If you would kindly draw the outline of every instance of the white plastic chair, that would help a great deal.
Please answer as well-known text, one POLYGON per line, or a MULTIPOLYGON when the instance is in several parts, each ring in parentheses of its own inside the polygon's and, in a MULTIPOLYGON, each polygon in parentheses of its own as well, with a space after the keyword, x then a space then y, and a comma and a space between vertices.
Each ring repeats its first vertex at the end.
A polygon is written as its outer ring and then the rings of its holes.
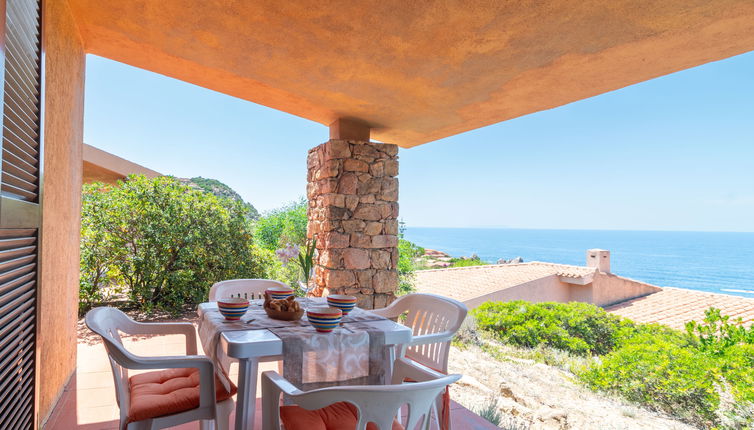
POLYGON ((120 430, 162 429, 201 419, 201 430, 212 429, 213 420, 219 430, 228 430, 229 417, 234 405, 233 400, 229 399, 216 403, 215 378, 215 368, 210 358, 197 354, 196 331, 191 323, 138 323, 117 309, 108 307, 101 307, 90 310, 86 315, 85 321, 88 327, 102 338, 108 354, 113 373, 116 391, 116 399, 120 409, 120 430), (176 369, 179 368, 197 368, 200 376, 200 392, 199 407, 181 412, 128 423, 128 413, 130 405, 130 393, 129 370, 158 369, 176 369), (119 333, 134 335, 150 335, 183 334, 186 338, 186 356, 146 357, 136 356, 125 349, 119 333))
POLYGON ((209 301, 217 301, 218 299, 234 297, 243 297, 249 299, 264 298, 264 291, 269 288, 274 287, 287 287, 288 285, 280 281, 265 279, 235 279, 217 282, 211 288, 209 294, 209 301))
POLYGON ((373 310, 375 314, 391 319, 395 319, 406 313, 405 321, 400 321, 412 329, 413 334, 411 342, 404 346, 403 355, 427 367, 446 374, 448 370, 448 355, 451 341, 463 322, 468 312, 467 307, 462 303, 453 299, 431 294, 416 293, 400 297, 389 306, 385 308, 373 310))
POLYGON ((355 406, 358 413, 358 421, 356 430, 365 430, 368 422, 372 422, 381 430, 390 430, 395 416, 402 406, 408 405, 408 414, 404 428, 413 430, 423 418, 421 429, 429 429, 431 412, 434 400, 446 387, 460 379, 461 375, 443 375, 430 369, 419 366, 406 359, 401 358, 394 362, 393 385, 344 386, 319 389, 305 392, 299 390, 276 372, 267 371, 262 374, 262 396, 263 430, 280 430, 280 402, 281 394, 285 394, 298 406, 308 410, 320 409, 339 402, 346 402, 355 406), (401 383, 407 379, 418 381, 413 383, 401 383))

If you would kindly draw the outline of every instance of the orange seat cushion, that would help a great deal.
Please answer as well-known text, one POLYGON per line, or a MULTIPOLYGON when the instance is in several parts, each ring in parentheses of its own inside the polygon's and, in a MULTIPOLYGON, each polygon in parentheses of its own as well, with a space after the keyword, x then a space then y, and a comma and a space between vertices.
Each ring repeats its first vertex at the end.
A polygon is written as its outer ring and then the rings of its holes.
MULTIPOLYGON (((130 407, 128 413, 128 423, 187 411, 198 407, 200 402, 199 385, 200 378, 198 368, 179 368, 151 372, 135 375, 130 378, 130 407)), ((216 398, 217 402, 225 401, 237 392, 236 387, 231 383, 230 391, 226 390, 222 383, 215 376, 216 398)))
MULTIPOLYGON (((358 412, 355 406, 346 402, 339 402, 321 409, 313 410, 307 410, 298 406, 282 406, 280 409, 280 418, 286 430, 355 430, 358 422, 358 412)), ((404 430, 404 428, 397 420, 393 420, 392 430, 404 430)), ((367 423, 367 430, 379 430, 376 425, 372 423, 367 423)))

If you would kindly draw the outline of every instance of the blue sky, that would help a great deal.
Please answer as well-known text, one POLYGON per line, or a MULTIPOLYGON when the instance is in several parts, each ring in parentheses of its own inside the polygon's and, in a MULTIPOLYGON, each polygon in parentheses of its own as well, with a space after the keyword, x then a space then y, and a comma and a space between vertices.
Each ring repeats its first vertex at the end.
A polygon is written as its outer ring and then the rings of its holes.
MULTIPOLYGON (((754 231, 754 52, 683 71, 592 98, 400 151, 400 215, 409 226, 651 230, 754 231)), ((328 139, 326 126, 133 67, 90 55, 87 61, 85 121, 85 142, 166 174, 182 177, 200 176, 219 179, 234 189, 263 212, 305 195, 306 150, 328 139)))

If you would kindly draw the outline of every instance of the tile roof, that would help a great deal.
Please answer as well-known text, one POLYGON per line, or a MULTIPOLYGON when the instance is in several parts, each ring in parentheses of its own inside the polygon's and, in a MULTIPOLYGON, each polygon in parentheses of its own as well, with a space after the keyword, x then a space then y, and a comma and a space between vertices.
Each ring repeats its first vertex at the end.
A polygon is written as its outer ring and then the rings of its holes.
POLYGON ((743 297, 675 288, 665 287, 662 291, 616 304, 605 308, 609 312, 625 317, 637 322, 648 323, 660 323, 678 329, 684 329, 685 323, 692 320, 701 321, 704 317, 704 311, 710 307, 715 307, 721 309, 723 314, 742 318, 747 325, 751 325, 754 320, 754 298, 743 297))
POLYGON ((417 271, 415 283, 417 292, 431 293, 453 298, 462 302, 486 295, 496 291, 513 287, 528 282, 554 275, 575 278, 586 276, 594 273, 596 268, 539 262, 527 262, 529 263, 475 266, 417 271))

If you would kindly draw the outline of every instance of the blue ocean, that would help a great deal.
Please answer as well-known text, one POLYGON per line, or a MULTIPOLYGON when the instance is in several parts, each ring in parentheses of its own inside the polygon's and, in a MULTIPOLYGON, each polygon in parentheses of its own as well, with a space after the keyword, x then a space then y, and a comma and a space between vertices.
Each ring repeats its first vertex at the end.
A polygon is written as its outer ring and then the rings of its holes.
POLYGON ((754 297, 754 233, 578 230, 492 229, 458 228, 430 228, 408 227, 405 232, 405 238, 425 248, 437 249, 456 257, 476 254, 482 259, 493 263, 502 258, 509 259, 520 256, 526 261, 539 261, 579 265, 585 265, 585 251, 593 247, 611 250, 611 271, 616 274, 660 286, 668 286, 750 297, 754 297))

